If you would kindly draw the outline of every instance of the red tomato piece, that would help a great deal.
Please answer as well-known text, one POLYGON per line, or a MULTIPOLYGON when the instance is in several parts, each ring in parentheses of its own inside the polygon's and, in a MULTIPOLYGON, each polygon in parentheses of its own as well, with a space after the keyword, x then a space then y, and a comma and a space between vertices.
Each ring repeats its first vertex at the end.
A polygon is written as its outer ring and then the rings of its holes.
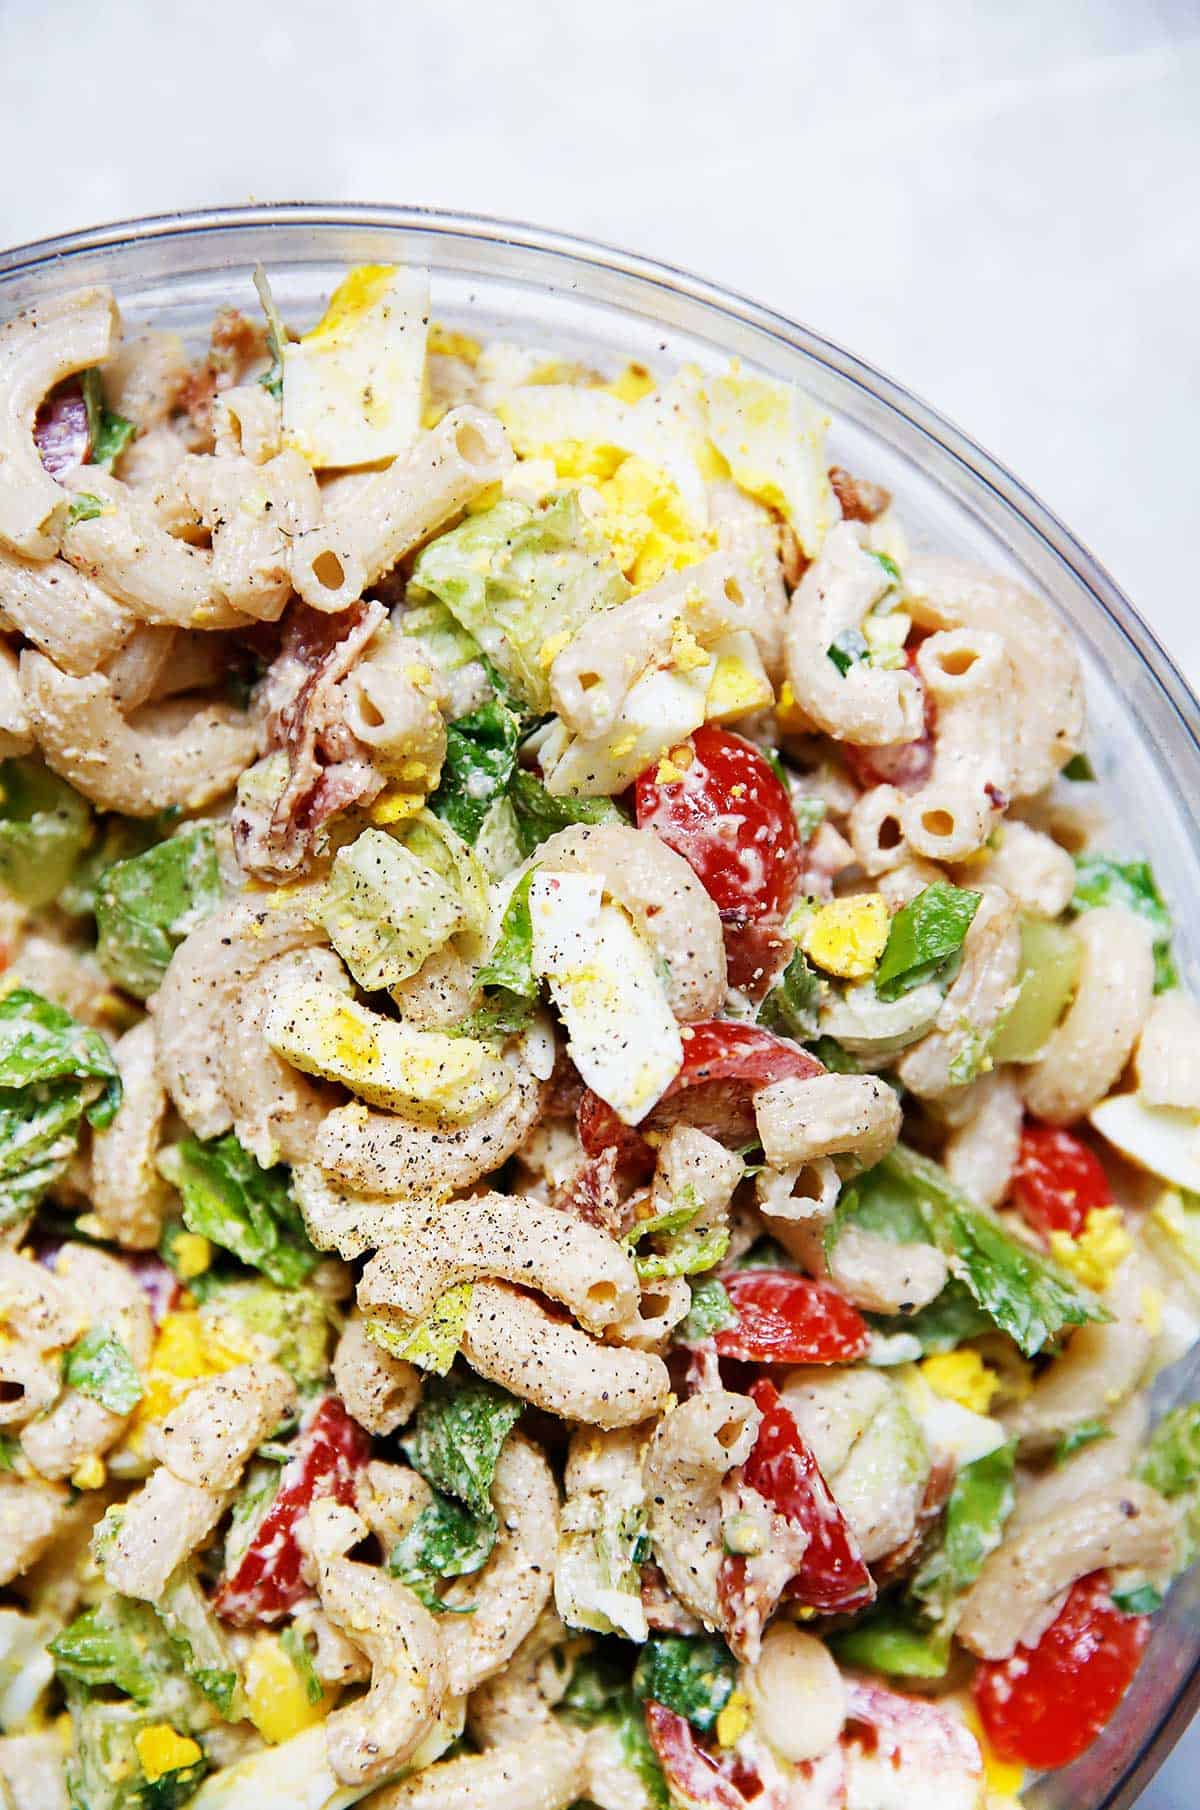
POLYGON ((1066 1766, 1086 1750, 1108 1723, 1133 1679, 1149 1636, 1149 1617, 1125 1615, 1112 1603, 1107 1574, 1099 1571, 1075 1583, 1059 1616, 1032 1650, 1020 1648, 1006 1661, 980 1662, 971 1688, 988 1739, 1002 1759, 1045 1770, 1066 1766))
POLYGON ((858 783, 865 788, 887 783, 906 793, 918 790, 926 783, 932 770, 935 750, 936 707, 916 664, 917 643, 906 648, 905 665, 921 687, 924 698, 924 723, 921 735, 911 742, 868 747, 842 743, 841 753, 858 783))
POLYGON ((743 1469, 744 1481, 785 1518, 800 1525, 810 1538, 804 1558, 784 1593, 825 1614, 857 1612, 875 1600, 875 1585, 857 1543, 794 1419, 772 1382, 763 1378, 751 1387, 751 1396, 762 1415, 756 1442, 743 1469))
POLYGON ((298 1435, 295 1455, 282 1469, 276 1493, 231 1574, 223 1576, 214 1599, 214 1607, 223 1618, 239 1626, 280 1620, 309 1590, 301 1574, 302 1554, 295 1527, 313 1500, 328 1496, 346 1506, 354 1504, 357 1476, 370 1457, 370 1436, 349 1414, 338 1396, 322 1397, 307 1414, 298 1435))
POLYGON ((801 845, 789 793, 760 751, 749 740, 708 724, 691 737, 692 759, 681 780, 659 784, 653 767, 644 771, 635 784, 637 827, 650 828, 689 863, 720 910, 760 917, 783 914, 790 906, 801 865, 801 845))
POLYGON ((742 1783, 750 1788, 749 1796, 725 1774, 719 1762, 698 1744, 691 1724, 683 1717, 650 1699, 644 1707, 649 1737, 670 1789, 672 1801, 686 1810, 745 1810, 746 1803, 761 1794, 761 1783, 756 1776, 744 1771, 742 1783))
POLYGON ((90 459, 91 445, 89 421, 82 386, 78 379, 72 379, 57 388, 42 404, 36 413, 33 437, 43 466, 51 476, 58 478, 86 463, 90 459))
POLYGON ((737 1324, 717 1332, 714 1339, 719 1356, 759 1363, 849 1363, 865 1355, 869 1342, 868 1328, 861 1314, 832 1286, 792 1272, 753 1267, 722 1278, 738 1318, 737 1324))
MULTIPOLYGON (((824 1072, 822 1063, 794 1043, 759 1027, 736 1021, 714 1020, 683 1026, 684 1064, 644 1123, 657 1129, 685 1115, 687 1121, 733 1147, 747 1142, 756 1135, 751 1098, 759 1088, 784 1078, 810 1078, 824 1072)), ((620 1158, 652 1171, 655 1161, 651 1147, 636 1129, 626 1126, 600 1097, 586 1089, 578 1110, 578 1132, 585 1151, 592 1156, 615 1144, 620 1158)))
POLYGON ((1052 1231, 1061 1231, 1075 1237, 1083 1230, 1089 1210, 1112 1205, 1113 1195, 1104 1168, 1095 1153, 1071 1132, 1027 1118, 1022 1131, 1019 1154, 1013 1178, 1013 1191, 1017 1206, 1029 1224, 1047 1238, 1052 1231))

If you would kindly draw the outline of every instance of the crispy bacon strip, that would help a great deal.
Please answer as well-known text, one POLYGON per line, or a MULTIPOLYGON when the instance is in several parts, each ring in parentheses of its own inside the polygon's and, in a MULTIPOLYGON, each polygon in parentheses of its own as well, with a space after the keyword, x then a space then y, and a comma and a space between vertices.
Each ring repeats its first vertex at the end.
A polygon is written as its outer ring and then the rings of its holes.
POLYGON ((869 523, 879 518, 890 506, 892 499, 891 494, 886 488, 855 477, 841 467, 832 466, 827 474, 840 506, 844 519, 869 523))

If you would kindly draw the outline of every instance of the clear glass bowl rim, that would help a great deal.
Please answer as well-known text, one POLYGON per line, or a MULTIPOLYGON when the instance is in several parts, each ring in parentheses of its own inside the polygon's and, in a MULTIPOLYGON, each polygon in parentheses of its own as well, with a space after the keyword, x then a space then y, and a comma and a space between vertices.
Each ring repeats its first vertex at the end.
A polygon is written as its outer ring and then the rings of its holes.
MULTIPOLYGON (((747 296, 676 266, 568 232, 488 215, 406 205, 297 201, 190 210, 125 219, 0 250, 0 284, 50 263, 68 267, 77 256, 107 250, 117 256, 126 245, 202 234, 255 233, 277 226, 320 228, 389 228, 494 244, 618 275, 671 292, 718 315, 753 328, 824 365, 859 388, 947 455, 964 473, 968 483, 999 501, 1063 563, 1119 630, 1129 648, 1156 682, 1177 731, 1200 752, 1200 702, 1164 647, 1116 582, 1059 518, 1006 467, 932 406, 838 343, 747 296)), ((1130 1810, 1200 1707, 1200 1668, 1194 1668, 1096 1810, 1130 1810)))

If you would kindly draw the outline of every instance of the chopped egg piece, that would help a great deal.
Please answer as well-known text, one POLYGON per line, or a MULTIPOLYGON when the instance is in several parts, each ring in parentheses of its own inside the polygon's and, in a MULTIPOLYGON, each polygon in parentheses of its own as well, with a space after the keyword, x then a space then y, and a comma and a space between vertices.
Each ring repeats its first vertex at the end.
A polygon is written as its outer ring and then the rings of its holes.
POLYGON ((532 962, 534 972, 545 977, 568 1032, 570 1054, 583 1079, 628 1124, 636 1124, 652 1108, 683 1064, 682 1039, 652 951, 618 905, 604 902, 602 882, 594 876, 537 871, 532 880, 529 897, 533 937, 532 962))
POLYGON ((201 1234, 185 1231, 176 1235, 172 1248, 172 1255, 175 1271, 182 1282, 190 1281, 208 1270, 212 1261, 212 1245, 209 1239, 201 1234))
POLYGON ((283 348, 283 423, 285 438, 317 469, 356 467, 390 459, 405 451, 420 431, 429 305, 429 276, 424 269, 366 264, 353 269, 334 292, 324 316, 304 338, 283 348))
POLYGON ((73 1487, 81 1491, 91 1491, 99 1489, 104 1485, 107 1475, 105 1464, 98 1455, 92 1454, 82 1460, 71 1474, 70 1480, 73 1487))
POLYGON ((134 1747, 147 1782, 153 1785, 169 1773, 182 1770, 193 1765, 203 1757, 199 1744, 189 1737, 180 1735, 169 1723, 151 1725, 139 1731, 134 1738, 134 1747))
POLYGON ((1006 1442, 1007 1434, 1000 1422, 963 1405, 959 1400, 936 1392, 925 1375, 924 1364, 899 1366, 890 1373, 903 1387, 908 1405, 918 1421, 931 1452, 946 1452, 962 1467, 988 1455, 1006 1442))
POLYGON ((734 1748, 748 1730, 752 1721, 752 1711, 749 1697, 742 1690, 734 1690, 717 1716, 715 1727, 718 1744, 722 1749, 734 1748))
POLYGON ((955 1402, 977 1414, 986 1415, 999 1385, 999 1379, 972 1347, 956 1351, 932 1354, 921 1363, 920 1370, 926 1381, 937 1395, 955 1402))
POLYGON ((1200 1192, 1200 1115, 1180 1108, 1148 1106, 1134 1093, 1112 1095, 1091 1109, 1087 1117, 1113 1147, 1144 1169, 1189 1192, 1200 1192))
POLYGON ((268 1047, 303 1072, 341 1082, 362 1098, 384 1108, 454 1121, 471 1120, 501 1099, 512 1087, 512 1072, 490 1046, 476 1039, 417 1029, 374 1013, 326 982, 310 982, 287 992, 273 1003, 263 1029, 268 1047))
POLYGON ((815 556, 830 526, 839 518, 836 503, 828 478, 824 444, 829 418, 796 386, 744 374, 735 363, 726 375, 700 378, 696 392, 705 410, 709 434, 739 487, 785 516, 809 559, 815 556))
POLYGON ((834 900, 816 910, 807 926, 802 941, 803 952, 822 970, 842 978, 862 980, 874 972, 888 939, 890 924, 886 903, 880 895, 873 894, 834 900))
POLYGON ((1107 1290, 1116 1274, 1132 1251, 1133 1243, 1125 1225, 1121 1209, 1115 1206, 1093 1208, 1088 1212, 1083 1230, 1074 1238, 1064 1231, 1057 1230, 1049 1234, 1052 1254, 1088 1287, 1101 1293, 1107 1290))
POLYGON ((262 1736, 272 1744, 278 1744, 300 1733, 306 1728, 324 1720, 325 1706, 324 1701, 310 1702, 302 1678, 275 1635, 263 1632, 256 1635, 244 1663, 244 1678, 247 1709, 251 1720, 262 1736))

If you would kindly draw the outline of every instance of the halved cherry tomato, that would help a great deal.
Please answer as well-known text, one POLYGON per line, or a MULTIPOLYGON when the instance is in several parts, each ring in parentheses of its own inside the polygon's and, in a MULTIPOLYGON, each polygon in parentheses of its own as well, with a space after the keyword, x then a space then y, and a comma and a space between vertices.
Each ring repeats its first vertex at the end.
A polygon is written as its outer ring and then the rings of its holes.
POLYGON ((888 783, 904 793, 916 791, 927 782, 932 770, 935 749, 936 707, 916 664, 917 642, 909 645, 905 655, 905 667, 917 680, 924 695, 924 722, 921 735, 910 742, 867 747, 846 743, 841 744, 841 753, 859 784, 866 788, 888 783))
POLYGON ((743 1468, 743 1480, 786 1519, 799 1525, 810 1538, 804 1556, 784 1594, 824 1614, 857 1612, 873 1602, 876 1588, 858 1545, 792 1415, 769 1380, 763 1378, 751 1387, 751 1396, 762 1415, 756 1442, 743 1468))
POLYGON ((1045 1236, 1058 1230, 1075 1237, 1083 1230, 1091 1209, 1112 1205, 1113 1194, 1103 1167, 1095 1153, 1071 1132, 1027 1118, 1022 1131, 1018 1158, 1013 1178, 1013 1194, 1020 1211, 1030 1225, 1045 1236))
POLYGON ((1059 1616, 1032 1650, 1020 1648, 1006 1661, 980 1662, 971 1689, 989 1742, 1003 1759, 1044 1770, 1068 1765, 1089 1747, 1111 1718, 1134 1677, 1148 1638, 1149 1618, 1124 1615, 1112 1602, 1107 1574, 1099 1571, 1075 1583, 1059 1616))
POLYGON ((739 1784, 727 1775, 730 1769, 700 1746, 690 1723, 683 1717, 658 1702, 649 1699, 644 1706, 649 1737, 669 1787, 672 1801, 684 1810, 745 1810, 746 1804, 761 1796, 762 1782, 750 1768, 741 1767, 739 1784))
MULTIPOLYGON (((683 1027, 683 1066, 644 1123, 656 1129, 668 1125, 684 1112, 690 1123, 735 1148, 756 1136, 752 1097, 763 1086, 787 1078, 810 1078, 824 1072, 822 1064, 796 1044, 759 1027, 736 1021, 712 1020, 683 1027)), ((625 1125, 607 1103, 587 1089, 578 1109, 578 1132, 585 1151, 592 1156, 615 1144, 621 1159, 652 1172, 654 1152, 638 1131, 625 1125)))
POLYGON ((832 1286, 789 1271, 752 1268, 726 1275, 723 1279, 732 1305, 738 1315, 737 1324, 715 1333, 715 1343, 719 1356, 759 1363, 847 1363, 866 1355, 870 1335, 862 1315, 832 1286))
POLYGON ((52 476, 57 478, 87 462, 91 454, 90 424, 81 380, 72 378, 56 388, 40 406, 35 417, 33 436, 43 468, 52 476))
POLYGON ((221 1578, 213 1603, 220 1616, 238 1626, 279 1620, 309 1589, 301 1574, 302 1554, 295 1528, 313 1500, 327 1496, 346 1506, 354 1504, 357 1475, 370 1457, 370 1435, 351 1417, 338 1396, 330 1395, 319 1400, 302 1423, 294 1456, 282 1469, 277 1490, 233 1573, 221 1578))
POLYGON ((794 896, 802 864, 802 849, 789 793, 760 751, 749 740, 708 724, 691 737, 691 759, 680 780, 658 783, 656 766, 645 771, 635 783, 637 827, 651 829, 690 864, 722 915, 732 983, 738 986, 751 984, 756 976, 779 965, 786 945, 776 932, 794 896))

